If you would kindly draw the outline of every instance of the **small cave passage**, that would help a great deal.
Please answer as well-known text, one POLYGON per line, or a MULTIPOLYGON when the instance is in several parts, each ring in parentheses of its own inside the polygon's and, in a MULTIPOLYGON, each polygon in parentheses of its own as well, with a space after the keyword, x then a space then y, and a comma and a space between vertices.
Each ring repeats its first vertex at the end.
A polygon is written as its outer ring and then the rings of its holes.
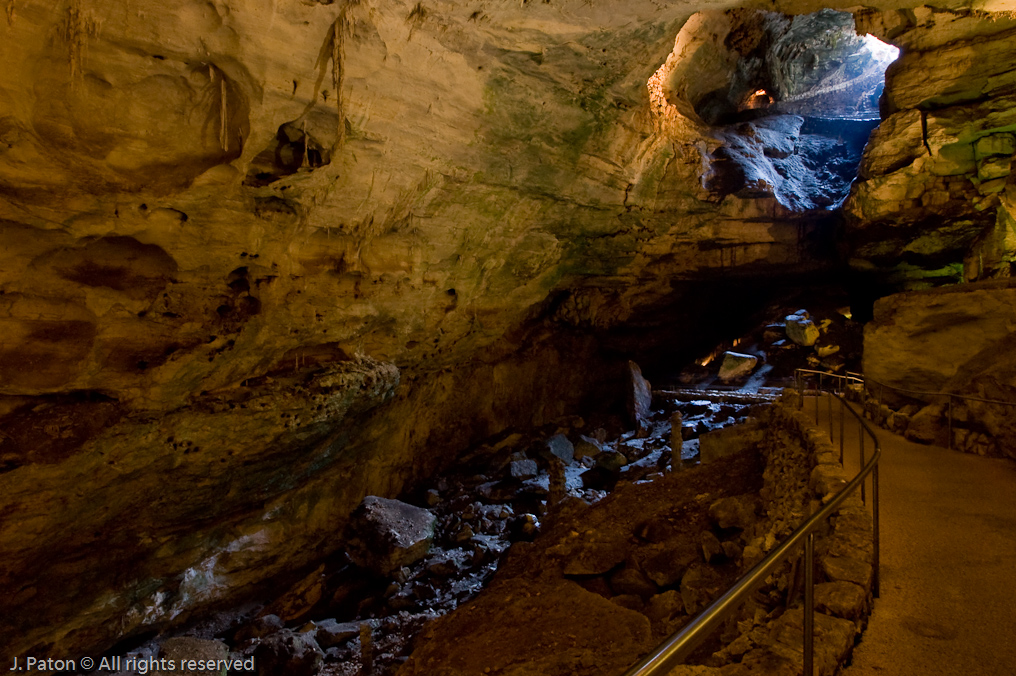
POLYGON ((247 186, 260 187, 268 185, 282 178, 304 170, 312 170, 329 164, 331 160, 331 150, 313 134, 313 127, 309 129, 307 123, 287 122, 279 127, 276 137, 254 158, 244 182, 247 186))
POLYGON ((897 57, 900 51, 870 35, 857 35, 852 14, 830 10, 792 17, 778 13, 744 9, 699 13, 679 34, 672 56, 649 83, 662 89, 666 100, 685 115, 706 124, 721 145, 712 155, 704 187, 721 196, 731 194, 744 198, 775 197, 780 204, 795 211, 836 208, 842 203, 856 174, 868 136, 880 121, 879 102, 885 83, 885 70, 897 57))

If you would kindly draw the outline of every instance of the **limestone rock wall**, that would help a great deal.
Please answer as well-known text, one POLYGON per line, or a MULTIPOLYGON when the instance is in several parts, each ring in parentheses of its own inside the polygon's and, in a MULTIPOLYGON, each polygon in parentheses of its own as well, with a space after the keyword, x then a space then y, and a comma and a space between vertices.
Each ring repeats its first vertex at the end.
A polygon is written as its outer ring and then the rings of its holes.
MULTIPOLYGON (((864 350, 864 376, 887 386, 882 394, 887 402, 900 405, 917 401, 907 432, 909 437, 946 446, 950 444, 947 397, 915 394, 903 390, 950 393, 978 398, 1016 403, 1016 360, 1013 356, 1016 345, 1016 283, 1007 280, 985 282, 889 296, 875 303, 875 320, 865 327, 864 350)), ((1016 429, 1013 424, 1016 407, 963 399, 959 395, 953 399, 953 446, 965 450, 1016 457, 1016 429)), ((871 384, 869 388, 874 397, 878 391, 878 385, 871 384)))
POLYGON ((858 14, 857 27, 901 48, 902 55, 887 71, 882 105, 884 121, 871 137, 855 188, 844 206, 852 261, 859 270, 878 270, 898 284, 921 283, 922 279, 941 277, 954 281, 1010 275, 1016 255, 1016 231, 1013 218, 1016 187, 1010 165, 1016 148, 1016 46, 1016 20, 1009 14, 987 18, 981 11, 922 8, 886 12, 866 11, 858 14))

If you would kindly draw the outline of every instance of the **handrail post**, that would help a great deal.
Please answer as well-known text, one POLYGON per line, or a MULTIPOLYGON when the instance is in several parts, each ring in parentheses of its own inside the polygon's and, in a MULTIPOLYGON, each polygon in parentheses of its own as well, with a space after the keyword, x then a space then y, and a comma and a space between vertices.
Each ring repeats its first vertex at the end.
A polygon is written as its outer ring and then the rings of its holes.
POLYGON ((832 403, 832 395, 827 398, 827 405, 828 421, 829 429, 830 441, 832 441, 834 437, 833 426, 832 403))
POLYGON ((807 534, 805 542, 804 570, 805 574, 804 589, 804 604, 803 621, 804 639, 803 676, 813 676, 814 668, 814 541, 814 531, 807 534))
POLYGON ((817 426, 819 420, 819 400, 820 392, 821 378, 816 382, 815 399, 815 421, 817 426))
POLYGON ((845 435, 845 420, 846 404, 844 400, 840 400, 840 452, 839 461, 841 466, 843 465, 844 457, 845 435))
POLYGON ((873 597, 879 598, 880 582, 880 545, 879 522, 879 466, 877 462, 872 471, 872 490, 873 502, 872 511, 873 533, 873 597))
MULTIPOLYGON (((865 465, 864 431, 863 425, 859 425, 859 437, 860 459, 860 466, 862 469, 865 465)), ((866 495, 865 491, 866 481, 861 483, 860 487, 862 504, 866 505, 866 495)))

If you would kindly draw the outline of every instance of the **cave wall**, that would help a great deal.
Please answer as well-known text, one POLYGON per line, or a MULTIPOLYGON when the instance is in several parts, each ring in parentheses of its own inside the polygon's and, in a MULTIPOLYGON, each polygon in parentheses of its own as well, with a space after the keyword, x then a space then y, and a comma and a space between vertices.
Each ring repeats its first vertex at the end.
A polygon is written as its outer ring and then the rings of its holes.
POLYGON ((887 386, 881 391, 876 383, 869 388, 897 408, 909 403, 915 404, 906 433, 910 438, 977 453, 1016 457, 1016 356, 1016 280, 992 280, 887 296, 875 303, 875 319, 864 327, 864 376, 887 386), (953 393, 952 407, 953 424, 950 429, 948 398, 927 393, 953 393), (1011 402, 1012 406, 996 403, 1011 402))
POLYGON ((884 121, 872 135, 853 190, 844 207, 847 239, 853 266, 860 271, 879 276, 897 288, 927 286, 937 280, 955 282, 1010 275, 1016 255, 1016 181, 1011 170, 1016 141, 1016 20, 1011 14, 994 16, 990 21, 977 11, 951 12, 926 7, 892 12, 865 11, 858 14, 857 27, 901 48, 902 56, 887 70, 882 106, 884 121))
MULTIPOLYGON (((344 515, 368 492, 394 495, 465 447, 506 426, 549 422, 602 392, 617 355, 605 354, 597 337, 674 301, 676 288, 706 297, 715 278, 750 283, 828 267, 829 214, 792 211, 771 197, 707 189, 715 141, 707 128, 646 82, 675 49, 675 38, 695 7, 640 2, 417 3, 382 0, 297 2, 9 0, 0 30, 0 308, 0 641, 18 653, 106 648, 121 636, 174 623, 338 547, 344 515)), ((812 11, 790 1, 777 10, 812 11)))

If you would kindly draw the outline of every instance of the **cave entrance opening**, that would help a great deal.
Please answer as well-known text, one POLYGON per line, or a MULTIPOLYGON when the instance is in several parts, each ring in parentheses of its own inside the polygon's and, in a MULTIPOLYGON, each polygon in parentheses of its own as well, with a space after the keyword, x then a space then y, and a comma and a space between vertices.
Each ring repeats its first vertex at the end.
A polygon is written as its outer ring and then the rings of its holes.
POLYGON ((704 11, 693 16, 678 35, 673 53, 649 82, 650 91, 682 115, 703 126, 721 143, 710 159, 710 171, 703 181, 710 191, 747 197, 772 197, 794 211, 836 208, 842 203, 856 174, 867 138, 880 121, 879 100, 885 85, 885 73, 900 51, 870 35, 858 35, 852 14, 828 10, 796 16, 757 10, 704 11))

